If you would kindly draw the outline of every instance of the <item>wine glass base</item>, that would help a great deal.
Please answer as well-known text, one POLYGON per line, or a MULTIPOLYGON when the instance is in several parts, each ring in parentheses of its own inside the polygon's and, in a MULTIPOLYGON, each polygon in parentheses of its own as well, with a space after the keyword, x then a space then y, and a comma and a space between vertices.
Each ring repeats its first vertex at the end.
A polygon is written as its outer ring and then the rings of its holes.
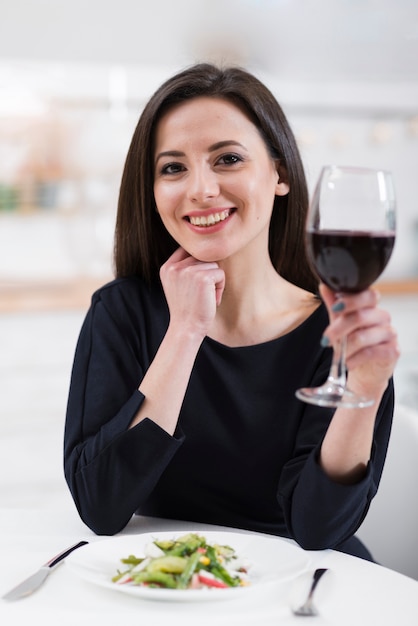
POLYGON ((295 395, 300 400, 313 405, 334 408, 338 407, 353 408, 364 408, 373 405, 375 400, 359 396, 350 390, 336 385, 325 384, 324 386, 313 388, 302 388, 297 390, 295 395))

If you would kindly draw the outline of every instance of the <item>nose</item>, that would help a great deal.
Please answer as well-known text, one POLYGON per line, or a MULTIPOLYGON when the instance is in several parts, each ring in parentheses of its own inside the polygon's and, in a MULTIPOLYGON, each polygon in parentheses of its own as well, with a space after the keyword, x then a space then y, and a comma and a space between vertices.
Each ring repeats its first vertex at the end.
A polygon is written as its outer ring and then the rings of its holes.
POLYGON ((213 172, 209 167, 199 167, 194 169, 190 173, 189 179, 188 196, 191 201, 197 203, 204 203, 218 196, 219 194, 219 183, 215 172, 213 172))

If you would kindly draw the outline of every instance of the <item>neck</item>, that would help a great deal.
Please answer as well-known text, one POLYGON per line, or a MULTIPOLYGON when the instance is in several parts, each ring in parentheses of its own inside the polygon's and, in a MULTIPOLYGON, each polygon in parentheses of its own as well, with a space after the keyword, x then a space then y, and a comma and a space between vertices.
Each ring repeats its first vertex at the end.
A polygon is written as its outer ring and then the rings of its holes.
POLYGON ((247 263, 237 263, 237 258, 225 260, 219 263, 225 273, 225 289, 209 336, 223 344, 231 346, 253 345, 265 342, 278 337, 299 325, 319 305, 313 296, 282 278, 277 272, 269 259, 247 263))
POLYGON ((219 309, 221 315, 230 315, 234 316, 246 313, 251 314, 259 308, 259 302, 263 300, 266 294, 282 280, 274 268, 268 255, 264 256, 258 255, 251 259, 248 255, 244 258, 232 257, 219 262, 219 266, 225 271, 225 289, 219 309))
POLYGON ((241 345, 258 342, 260 329, 265 326, 265 320, 277 312, 280 300, 281 286, 285 281, 278 275, 271 263, 262 263, 258 268, 253 264, 248 264, 248 266, 232 267, 233 263, 227 262, 220 263, 225 273, 225 289, 214 322, 213 329, 210 335, 223 343, 231 345, 241 345))

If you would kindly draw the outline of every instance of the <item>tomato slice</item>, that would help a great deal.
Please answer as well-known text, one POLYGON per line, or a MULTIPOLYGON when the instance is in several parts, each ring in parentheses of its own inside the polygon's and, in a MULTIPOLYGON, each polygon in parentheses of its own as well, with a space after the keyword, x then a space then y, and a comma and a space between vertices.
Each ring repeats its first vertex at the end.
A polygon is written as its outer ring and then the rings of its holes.
POLYGON ((199 573, 199 581, 203 584, 209 587, 222 588, 228 588, 228 585, 222 581, 216 578, 207 576, 201 573, 199 573))

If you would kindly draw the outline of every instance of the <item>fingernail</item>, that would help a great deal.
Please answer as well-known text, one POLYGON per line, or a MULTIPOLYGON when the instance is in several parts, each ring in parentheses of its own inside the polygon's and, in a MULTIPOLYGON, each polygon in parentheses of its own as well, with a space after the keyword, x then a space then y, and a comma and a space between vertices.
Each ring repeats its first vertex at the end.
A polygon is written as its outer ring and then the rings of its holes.
POLYGON ((324 335, 321 337, 320 344, 322 347, 328 347, 330 345, 330 341, 326 335, 324 335))
POLYGON ((343 301, 339 300, 332 306, 332 311, 335 312, 340 312, 345 309, 345 304, 343 301))

